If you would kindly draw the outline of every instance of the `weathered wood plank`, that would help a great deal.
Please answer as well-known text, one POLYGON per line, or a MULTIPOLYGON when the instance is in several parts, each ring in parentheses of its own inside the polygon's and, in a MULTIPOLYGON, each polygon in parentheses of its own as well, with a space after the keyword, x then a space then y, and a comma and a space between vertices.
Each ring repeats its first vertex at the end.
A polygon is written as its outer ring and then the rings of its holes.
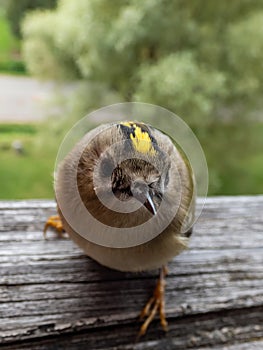
POLYGON ((42 200, 0 202, 0 346, 4 349, 111 349, 176 349, 204 348, 240 350, 263 348, 263 196, 252 196, 248 197, 225 197, 209 198, 204 211, 195 228, 190 249, 174 259, 169 266, 169 275, 167 279, 166 306, 170 332, 163 334, 157 320, 151 326, 146 336, 135 344, 135 340, 139 325, 137 321, 138 312, 151 294, 157 277, 157 271, 137 274, 118 272, 102 267, 87 257, 68 239, 57 239, 54 233, 50 233, 48 241, 43 239, 42 230, 46 217, 55 213, 55 202, 42 200))

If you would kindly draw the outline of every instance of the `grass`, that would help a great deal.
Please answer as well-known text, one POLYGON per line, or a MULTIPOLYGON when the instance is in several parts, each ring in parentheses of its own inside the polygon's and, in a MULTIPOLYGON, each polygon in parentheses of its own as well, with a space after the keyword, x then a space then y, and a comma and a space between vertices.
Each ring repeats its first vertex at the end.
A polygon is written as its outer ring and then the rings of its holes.
POLYGON ((5 135, 11 135, 11 136, 15 134, 24 135, 32 134, 36 134, 37 130, 37 126, 33 124, 0 124, 0 133, 2 136, 5 135))
POLYGON ((0 34, 1 32, 0 39, 0 72, 5 72, 19 74, 25 74, 25 67, 23 61, 21 60, 20 47, 20 41, 12 34, 10 29, 9 24, 5 16, 4 10, 0 7, 0 34))
POLYGON ((53 198, 52 174, 53 172, 55 157, 52 153, 46 151, 43 147, 39 147, 37 141, 40 131, 38 126, 30 125, 16 125, 4 124, 0 126, 0 199, 14 199, 37 198, 53 198), (17 153, 12 146, 12 144, 15 140, 19 140, 22 144, 24 150, 22 154, 17 153))
POLYGON ((247 122, 245 123, 234 123, 226 125, 223 124, 212 127, 202 144, 206 154, 208 164, 210 179, 210 194, 217 195, 232 195, 258 194, 263 193, 263 128, 263 123, 255 122, 247 122))

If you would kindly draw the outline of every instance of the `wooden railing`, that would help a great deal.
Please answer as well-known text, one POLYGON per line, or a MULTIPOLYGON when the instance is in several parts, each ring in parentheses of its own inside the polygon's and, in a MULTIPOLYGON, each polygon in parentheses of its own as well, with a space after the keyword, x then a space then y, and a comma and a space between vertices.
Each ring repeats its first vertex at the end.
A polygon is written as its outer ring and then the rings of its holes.
POLYGON ((42 232, 44 223, 47 217, 57 211, 54 201, 37 200, 0 202, 0 349, 64 349, 77 350, 81 349, 128 350, 156 349, 160 350, 177 349, 221 349, 241 350, 263 349, 263 196, 251 196, 249 197, 220 197, 208 198, 205 208, 195 227, 189 250, 174 259, 169 265, 166 289, 166 311, 170 330, 164 335, 157 318, 150 326, 147 334, 136 342, 136 336, 139 328, 138 313, 152 293, 158 275, 157 271, 136 274, 117 272, 101 266, 86 256, 68 238, 60 239, 52 232, 48 233, 48 239, 44 240, 42 232))

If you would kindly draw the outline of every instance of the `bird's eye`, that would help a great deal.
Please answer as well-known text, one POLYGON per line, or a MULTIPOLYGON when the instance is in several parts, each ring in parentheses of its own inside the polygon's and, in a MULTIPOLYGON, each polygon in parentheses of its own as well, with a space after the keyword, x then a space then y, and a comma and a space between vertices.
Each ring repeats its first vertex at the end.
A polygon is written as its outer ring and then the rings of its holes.
POLYGON ((155 180, 150 182, 148 186, 151 188, 156 188, 158 185, 160 181, 160 178, 156 178, 155 180))
POLYGON ((103 177, 107 177, 111 176, 112 173, 114 168, 114 164, 111 158, 105 158, 101 160, 100 169, 101 173, 103 177))
POLYGON ((150 192, 155 196, 153 197, 160 199, 158 200, 162 200, 163 196, 163 189, 161 183, 161 178, 159 178, 149 184, 148 186, 151 190, 150 192))
POLYGON ((151 188, 155 188, 156 186, 157 181, 153 181, 155 182, 151 182, 148 186, 151 188))

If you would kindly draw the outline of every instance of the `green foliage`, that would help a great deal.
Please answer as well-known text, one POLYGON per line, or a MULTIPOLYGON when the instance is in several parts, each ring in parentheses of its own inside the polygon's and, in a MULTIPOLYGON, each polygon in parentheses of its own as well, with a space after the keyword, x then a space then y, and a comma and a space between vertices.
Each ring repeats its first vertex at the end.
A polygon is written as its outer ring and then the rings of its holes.
POLYGON ((56 0, 18 0, 20 1, 14 0, 8 0, 6 7, 7 15, 8 19, 10 23, 13 34, 19 38, 21 37, 20 24, 26 12, 37 8, 51 8, 55 6, 56 4, 56 0))
POLYGON ((218 4, 206 1, 188 2, 161 0, 116 0, 112 2, 105 0, 81 0, 74 2, 67 0, 59 0, 57 10, 29 14, 23 25, 25 57, 30 71, 37 76, 48 78, 80 78, 103 82, 111 89, 117 90, 125 100, 137 100, 156 103, 169 108, 181 115, 191 124, 207 123, 224 117, 224 110, 233 111, 231 117, 235 116, 237 107, 244 109, 244 103, 248 114, 254 101, 260 99, 263 87, 261 76, 262 68, 263 31, 261 25, 263 18, 263 2, 254 0, 249 3, 245 0, 229 2, 225 0, 218 4))
POLYGON ((52 179, 55 157, 55 152, 48 153, 44 147, 37 147, 37 139, 40 128, 40 126, 15 124, 1 124, 0 129, 0 199, 15 199, 53 197, 52 179), (12 145, 14 141, 19 141, 23 147, 23 152, 20 154, 16 152, 12 145))
POLYGON ((180 115, 185 115, 187 122, 188 117, 194 110, 194 114, 189 121, 193 124, 201 126, 209 121, 214 106, 217 100, 223 97, 225 93, 225 82, 224 75, 219 72, 213 71, 209 71, 197 65, 191 52, 182 52, 167 56, 159 60, 157 64, 153 65, 145 65, 139 72, 140 83, 138 87, 135 99, 142 102, 145 101, 161 105, 165 104, 168 109, 176 111, 180 115))
POLYGON ((25 17, 22 28, 24 40, 23 50, 28 69, 33 75, 44 79, 69 80, 82 80, 82 89, 71 101, 61 102, 63 108, 67 106, 62 118, 53 115, 45 133, 55 132, 60 136, 68 128, 71 121, 81 117, 90 110, 115 101, 117 97, 122 101, 139 101, 157 104, 167 108, 178 114, 194 129, 204 148, 208 160, 211 183, 210 194, 249 193, 262 192, 262 185, 259 180, 262 169, 262 107, 263 81, 262 77, 263 27, 263 4, 261 0, 206 1, 154 0, 117 0, 113 1, 103 0, 59 0, 56 10, 35 11, 30 13, 25 17), (106 102, 102 95, 110 96, 106 102), (255 140, 253 146, 249 139, 255 140))
POLYGON ((29 14, 30 21, 26 21, 27 25, 24 30, 24 36, 26 39, 29 35, 31 40, 25 40, 24 47, 24 57, 28 65, 28 69, 33 75, 37 75, 42 78, 50 77, 50 72, 52 72, 52 79, 69 78, 77 76, 76 68, 71 58, 67 56, 65 51, 59 49, 54 39, 54 29, 57 25, 56 21, 56 17, 52 12, 48 11, 39 10, 35 12, 32 18, 29 14), (33 54, 34 60, 30 59, 33 54))
POLYGON ((232 78, 230 82, 233 88, 234 79, 238 79, 239 84, 236 87, 236 89, 233 95, 241 96, 241 97, 246 99, 260 92, 263 92, 262 79, 263 63, 262 57, 263 47, 263 10, 260 12, 256 12, 229 26, 228 33, 228 58, 229 69, 232 74, 232 78))
POLYGON ((15 73, 25 73, 25 68, 24 64, 21 60, 19 52, 20 50, 20 44, 19 40, 14 37, 11 32, 8 21, 6 20, 5 13, 2 7, 0 7, 0 34, 1 32, 0 39, 0 71, 4 72, 15 73))
POLYGON ((228 123, 215 123, 210 125, 204 134, 197 134, 205 152, 208 164, 210 181, 209 190, 209 194, 218 195, 222 194, 226 195, 235 194, 252 194, 263 193, 263 183, 262 179, 263 169, 263 123, 242 121, 239 123, 232 122, 228 123))
POLYGON ((19 60, 20 61, 7 60, 9 61, 0 62, 0 71, 3 72, 10 74, 25 74, 25 67, 24 62, 19 60))
POLYGON ((37 132, 37 128, 35 125, 31 124, 0 124, 0 131, 1 135, 6 134, 34 134, 37 132))

